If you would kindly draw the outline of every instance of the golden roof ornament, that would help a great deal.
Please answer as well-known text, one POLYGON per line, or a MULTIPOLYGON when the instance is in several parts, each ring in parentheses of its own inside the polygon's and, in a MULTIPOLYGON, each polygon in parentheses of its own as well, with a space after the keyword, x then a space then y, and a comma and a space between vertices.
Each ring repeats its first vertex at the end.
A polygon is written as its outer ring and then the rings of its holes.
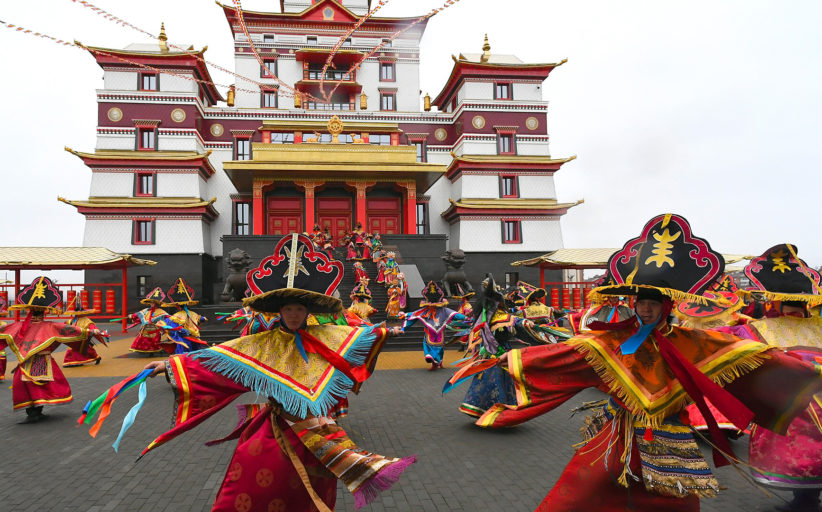
POLYGON ((343 124, 338 116, 334 115, 329 121, 327 127, 329 132, 332 136, 332 143, 339 143, 339 135, 343 130, 343 124))
POLYGON ((430 96, 427 92, 424 97, 424 111, 428 112, 429 111, 431 110, 431 100, 430 96))
POLYGON ((158 37, 159 45, 161 53, 169 53, 169 48, 167 42, 167 37, 164 26, 164 22, 161 22, 161 29, 160 33, 158 37))
POLYGON ((491 55, 489 50, 491 49, 488 38, 487 33, 485 35, 483 47, 482 48, 483 52, 479 61, 486 64, 489 60, 491 55))

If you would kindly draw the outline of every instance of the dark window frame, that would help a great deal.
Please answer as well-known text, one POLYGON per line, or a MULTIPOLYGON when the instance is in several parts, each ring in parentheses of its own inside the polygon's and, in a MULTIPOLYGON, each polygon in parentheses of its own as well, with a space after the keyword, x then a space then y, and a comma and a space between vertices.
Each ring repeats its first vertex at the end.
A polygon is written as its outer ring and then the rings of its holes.
POLYGON ((416 212, 417 216, 416 221, 416 234, 429 234, 430 227, 428 221, 428 202, 416 202, 416 212), (422 208, 422 220, 420 217, 420 211, 422 208))
POLYGON ((235 235, 252 235, 252 208, 250 200, 235 200, 232 204, 232 233, 235 235), (240 217, 238 208, 242 205, 246 210, 246 214, 245 223, 240 217))
POLYGON ((260 78, 275 78, 278 73, 278 59, 263 59, 264 66, 260 66, 260 78))
POLYGON ((497 148, 498 154, 503 155, 516 155, 516 135, 513 133, 499 133, 497 136, 497 148), (503 148, 505 139, 508 141, 508 146, 507 151, 503 148))
POLYGON ((160 77, 159 73, 151 72, 139 72, 138 75, 138 90, 143 91, 160 91, 160 77), (154 88, 146 88, 144 85, 144 78, 154 78, 154 88))
POLYGON ((502 244, 522 244, 522 224, 521 220, 515 219, 501 219, 501 228, 502 244), (513 230, 510 234, 508 230, 509 225, 513 230))
POLYGON ((396 73, 396 62, 380 62, 379 71, 379 82, 397 82, 396 73), (384 70, 390 70, 390 73, 384 73, 384 70))
POLYGON ((234 142, 233 160, 251 160, 253 156, 251 144, 251 137, 235 137, 234 142), (241 147, 245 145, 247 145, 247 148, 242 148, 243 149, 247 149, 247 155, 245 150, 241 155, 241 147), (245 158, 241 158, 242 154, 245 158), (239 144, 242 142, 243 144, 239 144))
POLYGON ((511 82, 494 82, 494 100, 513 100, 513 88, 511 82), (501 97, 499 88, 504 86, 506 89, 506 95, 501 97))
POLYGON ((388 111, 397 112, 397 103, 396 98, 397 94, 396 91, 380 91, 380 111, 388 111), (385 101, 390 98, 390 108, 385 108, 385 101))
POLYGON ((500 198, 519 198, 519 192, 518 175, 500 175, 500 198), (511 180, 511 189, 510 193, 506 193, 505 180, 511 180))
POLYGON ((136 284, 135 289, 137 298, 144 298, 148 294, 149 288, 149 280, 150 276, 144 275, 136 275, 136 284))
POLYGON ((136 149, 140 151, 156 151, 158 144, 158 129, 155 127, 137 127, 136 134, 136 149), (150 144, 146 145, 144 136, 150 134, 150 144))
POLYGON ((260 108, 278 108, 278 89, 274 88, 270 89, 261 89, 260 98, 260 108), (266 97, 273 97, 274 101, 274 106, 266 105, 266 97))
POLYGON ((134 185, 134 197, 156 197, 157 191, 156 172, 137 172, 133 175, 135 176, 134 185), (144 185, 143 178, 149 178, 151 190, 147 193, 144 189, 144 185))
POLYGON ((134 218, 133 222, 132 245, 156 245, 156 220, 152 218, 134 218), (140 240, 141 233, 142 235, 141 224, 146 223, 149 225, 149 240, 140 240))

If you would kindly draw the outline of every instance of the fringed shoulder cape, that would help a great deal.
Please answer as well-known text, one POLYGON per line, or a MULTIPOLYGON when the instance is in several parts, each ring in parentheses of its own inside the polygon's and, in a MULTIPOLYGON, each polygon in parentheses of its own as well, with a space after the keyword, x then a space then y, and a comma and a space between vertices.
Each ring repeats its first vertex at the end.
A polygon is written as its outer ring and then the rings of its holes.
MULTIPOLYGON (((612 396, 597 414, 586 420, 582 444, 539 510, 564 511, 592 505, 598 510, 621 510, 630 504, 638 509, 698 510, 698 497, 715 496, 718 486, 688 427, 680 423, 680 413, 689 399, 651 340, 646 340, 634 354, 625 357, 617 349, 635 332, 631 329, 618 331, 595 331, 558 344, 509 351, 507 370, 515 384, 517 405, 495 404, 475 422, 482 427, 510 427, 551 411, 585 388, 594 387, 612 396)), ((783 435, 791 420, 822 387, 819 369, 755 341, 738 338, 727 334, 674 327, 665 335, 681 354, 706 376, 722 386, 752 411, 755 424, 783 435)))

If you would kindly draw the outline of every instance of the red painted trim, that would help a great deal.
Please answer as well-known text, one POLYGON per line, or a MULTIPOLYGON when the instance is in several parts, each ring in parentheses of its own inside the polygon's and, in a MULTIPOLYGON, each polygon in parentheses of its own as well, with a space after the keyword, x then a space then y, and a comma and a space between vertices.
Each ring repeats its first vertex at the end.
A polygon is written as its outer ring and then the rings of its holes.
POLYGON ((522 67, 506 65, 493 66, 457 61, 454 66, 448 80, 442 90, 432 102, 432 105, 436 105, 440 110, 444 110, 443 106, 448 104, 451 98, 462 85, 466 78, 489 78, 496 77, 513 81, 525 79, 533 79, 544 81, 556 66, 552 65, 522 67))
POLYGON ((155 197, 156 195, 157 182, 156 177, 156 171, 152 171, 142 172, 143 171, 134 173, 135 183, 135 197, 155 197), (142 176, 151 176, 152 180, 152 190, 149 194, 142 191, 140 185, 142 176))
POLYGON ((132 245, 156 245, 156 239, 155 226, 156 218, 151 217, 147 217, 143 218, 138 217, 136 218, 132 218, 132 245), (147 222, 150 224, 151 236, 151 240, 147 241, 138 241, 138 227, 140 222, 147 222))
POLYGON ((85 215, 105 215, 122 216, 145 215, 183 215, 203 217, 209 220, 214 220, 218 215, 218 213, 211 204, 210 206, 186 208, 153 208, 145 207, 121 208, 77 207, 78 213, 85 215))
POLYGON ((518 177, 515 175, 506 174, 502 175, 499 176, 500 180, 500 196, 503 198, 519 198, 519 190, 518 177), (503 180, 512 178, 513 182, 512 189, 512 194, 508 195, 504 194, 503 180))
POLYGON ((522 221, 519 219, 501 218, 503 236, 502 243, 505 244, 522 244, 522 221), (505 240, 505 223, 512 222, 516 223, 516 238, 509 240, 505 240))

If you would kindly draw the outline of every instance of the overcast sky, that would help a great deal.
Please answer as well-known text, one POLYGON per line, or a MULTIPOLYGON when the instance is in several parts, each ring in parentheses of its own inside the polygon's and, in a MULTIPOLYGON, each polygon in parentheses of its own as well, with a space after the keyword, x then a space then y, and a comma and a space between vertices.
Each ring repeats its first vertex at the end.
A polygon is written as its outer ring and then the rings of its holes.
MULTIPOLYGON (((433 98, 444 84, 452 67, 451 54, 480 51, 484 32, 488 33, 493 53, 517 54, 524 62, 569 62, 553 71, 545 85, 552 157, 579 156, 555 175, 560 201, 586 199, 562 219, 565 247, 618 247, 639 233, 646 220, 661 212, 677 212, 689 219, 695 232, 722 252, 756 254, 779 242, 794 242, 809 265, 822 265, 822 237, 817 235, 818 225, 822 122, 822 6, 819 2, 729 1, 629 1, 463 0, 431 19, 422 43, 421 85, 433 98)), ((82 245, 83 217, 56 199, 58 195, 74 199, 88 198, 91 172, 79 160, 62 150, 65 145, 85 152, 94 150, 96 118, 95 89, 102 87, 102 71, 88 53, 0 28, 0 76, 3 221, 0 225, 0 245, 82 245)), ((205 57, 233 70, 231 34, 221 9, 211 0, 142 0, 138 2, 98 0, 98 5, 156 34, 163 20, 171 43, 210 47, 205 57)), ((63 38, 98 46, 120 48, 132 42, 151 42, 146 36, 107 21, 69 0, 33 0, 0 3, 0 19, 63 38)), ((445 0, 390 0, 380 16, 420 15, 445 0)), ((245 0, 242 7, 251 10, 278 10, 279 0, 245 0)), ((233 77, 211 69, 215 82, 230 85, 233 77)))

